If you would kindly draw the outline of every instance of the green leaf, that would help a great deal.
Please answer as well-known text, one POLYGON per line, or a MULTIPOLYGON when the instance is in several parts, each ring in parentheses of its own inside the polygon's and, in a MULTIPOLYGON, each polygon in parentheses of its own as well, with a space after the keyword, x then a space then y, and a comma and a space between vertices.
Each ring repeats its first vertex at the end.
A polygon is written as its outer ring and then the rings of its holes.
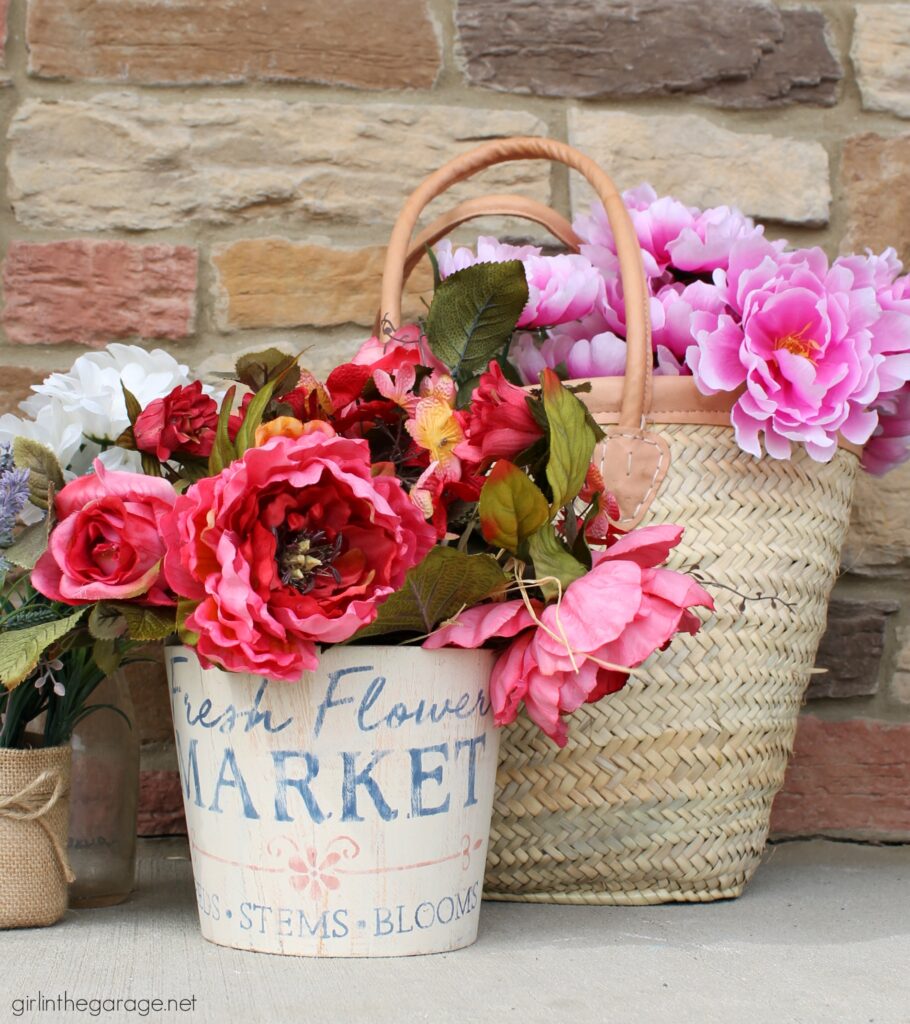
POLYGON ((541 375, 543 402, 549 428, 550 451, 545 475, 552 491, 553 504, 556 509, 573 503, 583 485, 596 445, 595 433, 588 422, 586 411, 581 401, 563 386, 553 370, 545 369, 541 375))
POLYGON ((437 257, 431 246, 427 244, 424 249, 431 265, 433 276, 433 283, 434 291, 439 288, 442 280, 437 257))
POLYGON ((33 672, 45 650, 75 628, 87 611, 87 607, 81 607, 67 617, 51 622, 16 630, 9 630, 0 634, 0 681, 9 689, 16 687, 33 672))
POLYGON ((436 291, 428 313, 426 327, 428 342, 432 352, 448 366, 456 378, 463 381, 485 367, 491 358, 503 349, 511 336, 528 298, 528 288, 522 263, 518 259, 499 263, 483 263, 468 267, 451 275, 442 282, 436 291))
POLYGON ((217 475, 236 458, 236 448, 230 439, 228 426, 234 398, 236 391, 236 386, 232 386, 227 391, 222 402, 217 423, 215 439, 209 461, 209 475, 217 475))
POLYGON ((115 640, 99 638, 95 640, 92 650, 92 658, 100 670, 107 676, 112 675, 120 667, 121 659, 115 640))
POLYGON ((257 392, 272 380, 277 385, 273 393, 275 397, 283 396, 296 387, 300 379, 300 370, 297 364, 297 357, 289 355, 275 348, 270 348, 263 351, 240 356, 235 363, 236 378, 252 390, 257 392))
POLYGON ((279 384, 279 379, 272 379, 265 384, 256 393, 250 402, 245 413, 243 421, 235 440, 236 454, 240 456, 253 445, 256 430, 261 424, 265 411, 279 384))
POLYGON ((508 583, 508 578, 493 557, 486 554, 470 555, 454 548, 438 547, 432 549, 423 561, 408 573, 403 587, 388 598, 380 607, 377 619, 356 634, 355 639, 391 633, 428 634, 440 623, 452 617, 466 607, 470 607, 500 591, 508 583))
POLYGON ((42 521, 27 526, 20 531, 11 546, 0 552, 5 560, 19 568, 32 570, 47 547, 51 518, 49 514, 42 521))
POLYGON ((514 554, 518 554, 520 546, 550 518, 549 505, 544 495, 522 470, 507 460, 501 459, 494 465, 481 490, 478 509, 483 536, 493 547, 506 549, 514 554))
POLYGON ((155 477, 162 477, 162 468, 160 460, 155 456, 149 453, 144 452, 140 455, 143 474, 155 477))
POLYGON ((176 614, 176 625, 179 638, 183 643, 189 646, 195 646, 199 639, 199 634, 186 628, 186 620, 195 610, 198 606, 200 602, 183 598, 178 598, 176 614))
POLYGON ((135 423, 142 411, 141 405, 136 397, 121 381, 121 386, 125 401, 127 415, 131 426, 135 426, 135 423))
POLYGON ((15 466, 29 470, 29 481, 30 499, 33 504, 46 511, 52 503, 53 493, 63 488, 64 484, 63 472, 55 454, 51 449, 37 441, 22 437, 16 437, 13 442, 13 453, 15 466))
MULTIPOLYGON (((552 526, 546 525, 529 539, 529 549, 536 578, 553 577, 560 582, 563 591, 575 580, 587 574, 587 568, 571 554, 559 538, 552 526)), ((555 598, 560 590, 554 582, 539 585, 548 599, 555 598)), ((596 615, 596 609, 591 608, 591 612, 596 615)))
POLYGON ((99 602, 93 606, 88 619, 87 624, 90 635, 97 640, 113 640, 121 636, 126 632, 127 624, 122 612, 121 607, 116 604, 107 602, 99 602))
POLYGON ((165 639, 177 630, 176 614, 174 608, 160 607, 150 607, 127 604, 121 604, 117 606, 126 621, 128 634, 131 639, 139 641, 151 641, 165 639))

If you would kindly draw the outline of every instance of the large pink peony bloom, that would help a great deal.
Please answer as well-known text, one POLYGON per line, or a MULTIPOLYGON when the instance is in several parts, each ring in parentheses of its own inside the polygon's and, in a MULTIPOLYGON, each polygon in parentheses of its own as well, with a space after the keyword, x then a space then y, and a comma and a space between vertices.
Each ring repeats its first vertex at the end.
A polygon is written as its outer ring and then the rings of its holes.
POLYGON ((500 262, 516 259, 523 262, 529 293, 529 299, 518 321, 518 327, 538 328, 574 321, 586 316, 602 302, 604 297, 604 280, 586 257, 576 254, 563 254, 555 256, 542 256, 540 247, 507 245, 489 237, 480 236, 475 252, 466 248, 453 249, 450 240, 444 240, 435 248, 441 277, 445 278, 462 269, 479 263, 500 262))
POLYGON ((558 326, 547 332, 547 337, 542 343, 531 333, 517 333, 509 350, 509 359, 525 384, 536 384, 543 369, 548 368, 557 372, 562 379, 572 379, 608 376, 620 376, 624 374, 627 348, 625 340, 613 332, 603 312, 596 311, 578 322, 558 326))
POLYGON ((692 317, 698 344, 688 350, 687 361, 703 394, 746 388, 733 409, 732 418, 739 446, 758 457, 762 453, 758 435, 763 432, 766 451, 776 458, 789 458, 792 441, 804 443, 811 456, 820 461, 829 461, 836 449, 838 434, 857 444, 865 444, 876 426, 877 416, 869 407, 880 392, 879 369, 885 358, 874 351, 872 331, 881 313, 872 287, 855 288, 849 268, 830 265, 820 248, 783 253, 759 236, 735 244, 728 271, 715 274, 730 313, 701 312, 692 317))
POLYGON ((595 553, 592 571, 568 586, 559 605, 536 608, 533 617, 521 600, 476 607, 459 614, 458 622, 439 630, 423 644, 430 649, 448 645, 474 648, 493 638, 516 637, 498 659, 491 677, 491 695, 497 724, 513 721, 523 700, 530 718, 561 747, 567 742, 567 728, 562 716, 623 687, 628 674, 620 669, 638 666, 679 632, 696 632, 701 624, 692 607, 714 608, 711 596, 689 576, 659 567, 682 536, 682 529, 675 526, 655 526, 632 531, 604 551, 595 553))
POLYGON ((168 581, 180 596, 198 603, 185 627, 199 634, 197 651, 203 664, 215 663, 230 671, 251 672, 289 681, 317 665, 316 644, 344 641, 375 617, 382 601, 402 584, 407 571, 421 560, 435 541, 435 533, 407 497, 397 477, 372 476, 368 443, 317 432, 294 439, 274 437, 263 446, 249 450, 216 477, 202 479, 181 496, 163 524, 167 548, 165 570, 168 581))
POLYGON ((174 605, 174 599, 165 586, 161 568, 166 549, 161 532, 163 519, 171 510, 175 500, 173 486, 163 479, 139 474, 106 470, 101 461, 95 460, 94 473, 72 480, 55 497, 55 510, 58 523, 51 534, 48 547, 32 572, 32 583, 38 591, 51 599, 77 605, 105 600, 128 601, 152 605, 174 605))

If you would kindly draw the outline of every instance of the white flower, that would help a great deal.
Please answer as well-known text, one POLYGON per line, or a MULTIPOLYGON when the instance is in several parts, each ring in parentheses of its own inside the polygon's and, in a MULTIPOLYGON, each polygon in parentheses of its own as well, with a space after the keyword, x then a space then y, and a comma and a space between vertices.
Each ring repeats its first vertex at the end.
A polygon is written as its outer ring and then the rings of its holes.
POLYGON ((41 384, 33 387, 34 393, 19 408, 36 419, 48 405, 55 404, 74 421, 80 423, 82 431, 88 440, 113 442, 129 424, 122 385, 135 395, 142 409, 155 399, 163 397, 177 386, 190 383, 188 367, 179 363, 162 349, 148 351, 138 346, 111 344, 104 350, 79 357, 69 372, 52 374, 41 384))

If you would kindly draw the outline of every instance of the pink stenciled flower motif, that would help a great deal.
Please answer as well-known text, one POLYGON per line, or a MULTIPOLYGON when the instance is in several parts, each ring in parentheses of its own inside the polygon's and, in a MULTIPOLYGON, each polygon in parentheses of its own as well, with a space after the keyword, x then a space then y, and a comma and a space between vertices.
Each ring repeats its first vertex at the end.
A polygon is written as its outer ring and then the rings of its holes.
POLYGON ((701 624, 692 607, 714 608, 711 596, 689 576, 659 567, 682 536, 682 528, 668 525, 634 530, 615 542, 605 551, 595 552, 593 570, 568 586, 559 604, 529 609, 521 600, 471 608, 427 639, 423 646, 433 649, 447 645, 476 648, 491 638, 516 637, 496 661, 491 677, 491 697, 497 724, 513 721, 522 702, 532 720, 561 747, 566 744, 568 732, 562 716, 623 687, 629 671, 667 643, 677 631, 695 633, 701 624))
POLYGON ((330 852, 320 861, 315 847, 307 847, 302 857, 298 854, 291 855, 288 861, 288 866, 293 873, 289 882, 295 890, 308 892, 311 899, 316 900, 326 891, 334 891, 339 889, 341 882, 332 870, 342 858, 342 854, 338 852, 330 852))
POLYGON ((736 402, 731 416, 739 446, 758 457, 762 453, 758 435, 763 432, 765 448, 770 456, 789 459, 792 442, 803 443, 813 459, 828 461, 836 450, 838 434, 859 445, 869 440, 878 418, 869 408, 880 392, 878 369, 885 357, 873 351, 872 329, 881 314, 873 288, 852 288, 852 275, 843 267, 830 268, 825 254, 818 249, 784 253, 757 235, 736 244, 731 252, 729 272, 718 271, 714 277, 731 312, 698 312, 692 316, 697 345, 689 348, 686 357, 701 392, 733 391, 745 383, 746 391, 736 402))
POLYGON ((578 254, 542 255, 539 246, 510 246, 483 235, 478 240, 476 253, 464 247, 453 251, 450 240, 441 241, 436 250, 440 274, 444 278, 466 267, 485 262, 501 262, 516 259, 523 263, 529 291, 528 301, 518 321, 518 327, 540 328, 575 321, 590 314, 603 301, 605 293, 603 278, 586 257, 578 254))

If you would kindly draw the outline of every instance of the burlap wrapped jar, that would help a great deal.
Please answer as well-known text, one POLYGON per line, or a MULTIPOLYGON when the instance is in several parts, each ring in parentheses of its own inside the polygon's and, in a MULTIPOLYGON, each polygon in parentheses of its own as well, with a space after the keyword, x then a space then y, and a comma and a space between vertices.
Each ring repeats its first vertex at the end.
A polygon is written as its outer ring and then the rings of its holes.
POLYGON ((50 748, 0 749, 0 928, 45 926, 57 922, 67 910, 67 885, 73 880, 66 854, 69 805, 70 767, 71 752, 68 745, 50 748))

